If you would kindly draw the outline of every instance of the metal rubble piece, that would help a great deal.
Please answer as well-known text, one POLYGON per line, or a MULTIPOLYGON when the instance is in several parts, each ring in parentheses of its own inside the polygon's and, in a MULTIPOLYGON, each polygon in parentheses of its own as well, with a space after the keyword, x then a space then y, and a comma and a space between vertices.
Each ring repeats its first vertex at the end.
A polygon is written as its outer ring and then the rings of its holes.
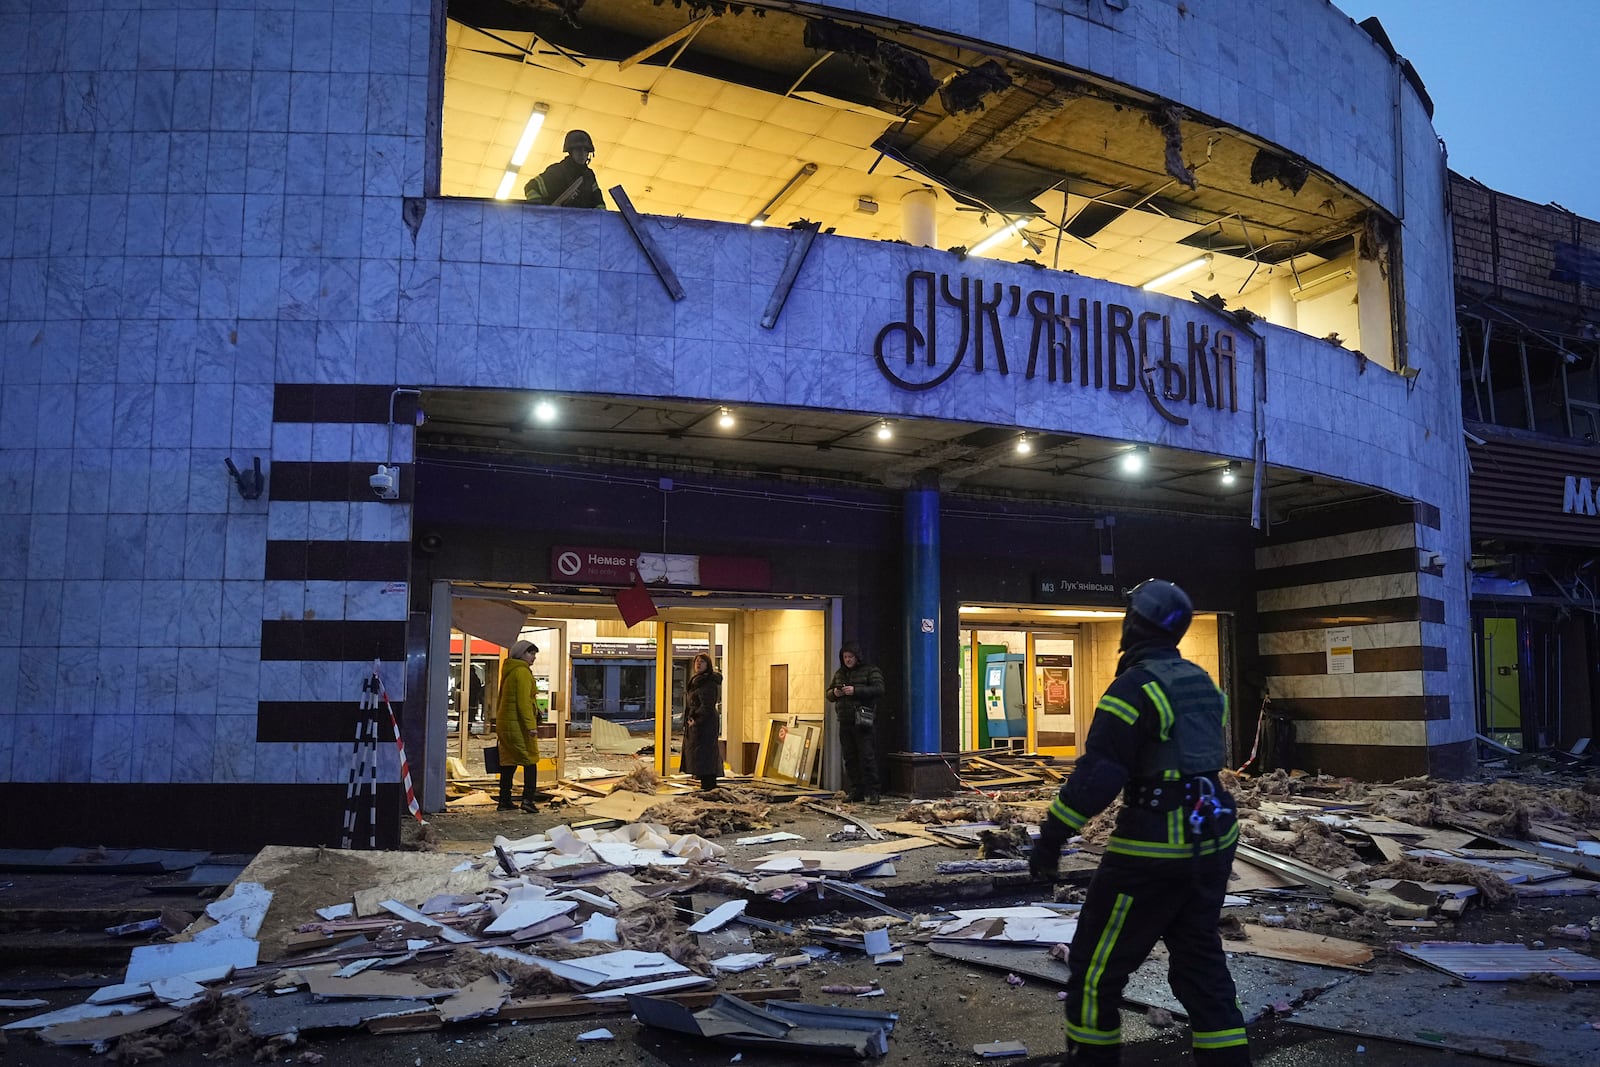
POLYGON ((382 1000, 352 999, 321 1000, 307 990, 276 996, 257 993, 243 998, 241 1002, 249 1011, 249 1030, 257 1038, 270 1038, 293 1032, 305 1033, 325 1029, 355 1029, 375 1018, 421 1013, 434 1014, 433 1004, 423 1000, 388 999, 382 1000))
POLYGON ((1549 1067, 1594 1067, 1600 1034, 1580 1023, 1600 1016, 1600 986, 1581 986, 1569 991, 1521 983, 1460 983, 1444 975, 1411 965, 1382 966, 1369 976, 1354 976, 1298 1008, 1289 1021, 1293 1024, 1360 1037, 1378 1038, 1432 1048, 1439 1048, 1549 1067))
MULTIPOLYGON (((1247 1024, 1269 1015, 1276 1004, 1295 1003, 1356 978, 1351 973, 1314 965, 1252 957, 1231 957, 1228 962, 1247 1024)), ((1042 947, 983 943, 933 943, 928 946, 933 954, 1005 972, 1035 978, 1065 987, 1071 974, 1066 963, 1051 957, 1042 947)), ((1146 1007, 1160 1007, 1182 1018, 1187 1015, 1168 985, 1168 963, 1164 950, 1159 949, 1133 972, 1123 995, 1125 1000, 1146 1007)))
POLYGON ((719 994, 711 1006, 696 1012, 667 1000, 643 996, 629 996, 628 1004, 642 1024, 742 1047, 804 1050, 809 1053, 862 1058, 887 1054, 887 1039, 899 1016, 895 1014, 784 1001, 769 1001, 760 1007, 728 994, 719 994))
POLYGON ((1394 944, 1394 950, 1400 954, 1467 981, 1510 981, 1526 979, 1535 974, 1550 974, 1572 981, 1600 981, 1600 961, 1566 948, 1533 948, 1517 943, 1420 942, 1394 944))

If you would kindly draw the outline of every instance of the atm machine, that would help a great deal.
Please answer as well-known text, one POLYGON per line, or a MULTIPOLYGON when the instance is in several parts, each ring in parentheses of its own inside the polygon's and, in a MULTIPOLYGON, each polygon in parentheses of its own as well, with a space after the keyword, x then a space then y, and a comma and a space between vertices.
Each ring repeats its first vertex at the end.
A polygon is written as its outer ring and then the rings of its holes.
POLYGON ((984 670, 983 698, 985 715, 992 748, 1026 749, 1027 743, 1025 672, 1025 655, 1009 653, 993 653, 986 658, 984 670))

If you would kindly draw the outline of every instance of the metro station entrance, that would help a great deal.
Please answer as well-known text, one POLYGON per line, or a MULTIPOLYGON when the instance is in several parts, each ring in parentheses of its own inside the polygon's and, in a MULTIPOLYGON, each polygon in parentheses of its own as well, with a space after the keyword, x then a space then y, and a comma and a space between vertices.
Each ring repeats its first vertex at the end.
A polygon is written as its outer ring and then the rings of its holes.
POLYGON ((494 742, 500 668, 512 643, 529 639, 541 649, 533 667, 540 734, 539 783, 590 774, 596 761, 610 765, 629 755, 647 761, 663 777, 679 773, 686 685, 695 655, 708 652, 722 677, 720 737, 725 773, 755 775, 820 786, 838 760, 827 755, 825 683, 836 657, 836 599, 825 597, 724 595, 654 590, 659 615, 630 627, 624 624, 610 595, 552 598, 525 587, 439 582, 434 589, 435 647, 445 654, 429 657, 429 739, 439 739, 441 772, 445 756, 462 761, 457 773, 485 775, 483 750, 494 742))

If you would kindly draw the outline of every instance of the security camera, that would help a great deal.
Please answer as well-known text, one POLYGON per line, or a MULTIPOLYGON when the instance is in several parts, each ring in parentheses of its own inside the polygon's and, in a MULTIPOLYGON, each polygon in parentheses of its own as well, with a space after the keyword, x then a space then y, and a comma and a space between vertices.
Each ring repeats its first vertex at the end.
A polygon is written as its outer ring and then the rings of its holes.
POLYGON ((369 478, 369 485, 376 496, 383 500, 392 500, 398 498, 398 478, 399 470, 397 466, 388 466, 380 464, 369 478))

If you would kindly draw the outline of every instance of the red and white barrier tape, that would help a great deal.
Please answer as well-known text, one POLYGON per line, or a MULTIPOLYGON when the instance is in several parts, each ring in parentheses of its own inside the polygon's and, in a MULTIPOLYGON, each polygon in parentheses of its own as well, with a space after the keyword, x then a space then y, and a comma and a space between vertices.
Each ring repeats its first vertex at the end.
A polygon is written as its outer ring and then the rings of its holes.
POLYGON ((399 756, 401 773, 410 814, 420 823, 426 823, 415 795, 407 757, 398 722, 380 676, 375 669, 373 677, 377 680, 379 692, 390 719, 399 756))

